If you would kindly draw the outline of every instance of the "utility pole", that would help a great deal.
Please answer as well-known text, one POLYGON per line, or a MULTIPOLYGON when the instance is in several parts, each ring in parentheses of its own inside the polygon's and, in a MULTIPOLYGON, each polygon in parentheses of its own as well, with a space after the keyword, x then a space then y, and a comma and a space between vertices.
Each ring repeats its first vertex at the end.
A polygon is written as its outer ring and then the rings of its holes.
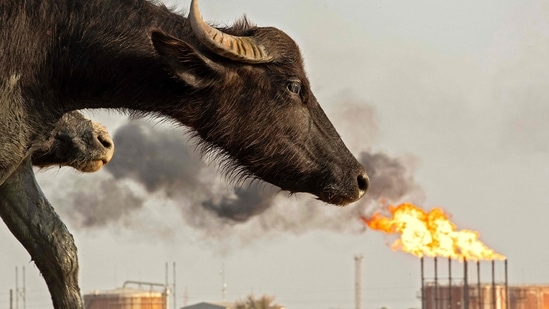
POLYGON ((176 263, 177 262, 173 261, 173 296, 173 309, 175 309, 177 308, 176 303, 177 298, 176 297, 176 293, 177 289, 176 284, 176 263))
POLYGON ((16 275, 15 282, 16 287, 15 292, 16 295, 15 300, 15 309, 19 309, 18 305, 19 293, 19 286, 18 282, 19 278, 18 272, 18 268, 16 265, 15 270, 15 277, 16 275))
POLYGON ((23 309, 26 309, 26 293, 25 272, 25 267, 22 267, 22 273, 23 285, 21 289, 19 286, 19 278, 18 267, 15 268, 15 273, 16 277, 15 279, 16 283, 15 296, 15 309, 19 309, 19 300, 21 299, 23 307, 23 309))
POLYGON ((172 284, 170 287, 169 280, 169 264, 167 261, 165 264, 165 290, 170 293, 166 293, 166 309, 168 309, 168 303, 169 303, 168 299, 169 295, 167 294, 171 293, 172 297, 172 302, 171 302, 173 309, 176 309, 176 293, 177 289, 176 284, 176 265, 175 260, 172 265, 172 284))
POLYGON ((222 302, 224 303, 226 300, 226 291, 227 285, 225 279, 225 266, 226 265, 222 264, 222 271, 220 273, 222 277, 222 290, 221 288, 222 296, 222 302))
POLYGON ((362 299, 361 295, 362 291, 362 279, 361 281, 362 273, 362 265, 363 255, 355 255, 354 260, 355 258, 355 309, 362 309, 362 299))

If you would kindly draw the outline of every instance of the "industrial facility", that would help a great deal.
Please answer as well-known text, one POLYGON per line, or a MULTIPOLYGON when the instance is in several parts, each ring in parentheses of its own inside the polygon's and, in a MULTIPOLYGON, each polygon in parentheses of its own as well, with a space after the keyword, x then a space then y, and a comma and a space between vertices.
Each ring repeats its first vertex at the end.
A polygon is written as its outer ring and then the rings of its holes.
POLYGON ((507 260, 503 260, 504 266, 503 280, 496 280, 496 261, 492 260, 488 262, 491 266, 491 280, 481 280, 481 265, 486 263, 477 261, 473 263, 464 259, 462 273, 452 274, 451 260, 448 260, 447 275, 439 271, 438 259, 434 257, 434 277, 429 279, 425 278, 424 258, 421 258, 421 280, 422 284, 419 296, 422 309, 549 309, 549 285, 508 285, 508 267, 507 260), (469 273, 473 271, 470 264, 476 265, 476 278, 471 278, 469 273))
POLYGON ((106 291, 94 291, 83 296, 86 309, 168 309, 168 303, 169 287, 165 284, 130 281, 126 281, 122 288, 106 291), (130 288, 129 285, 136 285, 138 288, 130 288))
POLYGON ((545 309, 549 308, 549 286, 526 285, 522 286, 507 286, 500 284, 495 285, 483 283, 479 285, 468 287, 468 293, 467 297, 463 285, 443 285, 435 286, 432 282, 424 287, 424 293, 423 300, 425 309, 508 309, 545 309))
MULTIPOLYGON (((427 258, 423 257, 419 259, 421 270, 421 286, 416 296, 420 303, 416 308, 427 309, 549 309, 549 285, 508 285, 508 260, 475 261, 459 260, 448 258, 427 258), (434 268, 426 269, 425 264, 434 268)), ((234 309, 235 303, 225 302, 226 285, 223 277, 222 290, 223 299, 219 302, 201 302, 186 306, 186 293, 183 307, 176 306, 176 297, 175 270, 172 283, 168 283, 168 266, 166 266, 166 283, 155 283, 136 281, 126 281, 121 288, 105 291, 91 291, 83 296, 85 309, 234 309)), ((363 302, 368 304, 368 299, 363 297, 362 276, 363 255, 355 255, 355 309, 372 308, 367 305, 363 307, 363 302)), ((25 308, 26 292, 23 267, 23 287, 19 286, 19 273, 16 267, 16 291, 10 290, 10 303, 9 308, 25 308)))
POLYGON ((167 295, 163 293, 150 291, 151 290, 141 290, 130 288, 121 288, 112 290, 99 292, 98 290, 84 296, 85 309, 167 309, 167 295))

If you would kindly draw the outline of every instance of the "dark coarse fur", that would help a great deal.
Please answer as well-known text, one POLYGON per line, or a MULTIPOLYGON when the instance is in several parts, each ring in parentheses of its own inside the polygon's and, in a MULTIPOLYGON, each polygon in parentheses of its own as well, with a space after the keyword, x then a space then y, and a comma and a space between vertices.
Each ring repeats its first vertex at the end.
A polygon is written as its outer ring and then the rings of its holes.
MULTIPOLYGON (((367 189, 368 181, 364 169, 350 153, 315 99, 304 71, 302 58, 295 42, 283 32, 275 28, 252 26, 244 20, 222 31, 251 38, 266 49, 272 59, 269 63, 250 64, 227 59, 210 50, 198 41, 187 19, 159 5, 143 0, 0 0, 0 133, 0 185, 13 177, 26 177, 25 167, 20 165, 31 155, 34 146, 46 140, 57 122, 66 112, 86 108, 113 108, 135 114, 171 119, 189 128, 201 142, 204 152, 220 154, 228 172, 245 177, 253 176, 291 192, 308 192, 331 204, 344 205, 359 199, 367 189)), ((50 285, 50 281, 76 276, 71 272, 78 267, 61 267, 41 261, 41 265, 58 271, 53 278, 46 278, 47 271, 41 270, 49 286, 56 308, 80 308, 79 294, 66 295, 67 291, 50 285)), ((72 282, 71 292, 78 291, 77 283, 72 282)))
POLYGON ((241 22, 223 31, 234 34, 252 36, 270 51, 274 61, 263 64, 245 64, 225 59, 212 53, 197 42, 186 19, 166 9, 142 0, 107 1, 4 1, 0 6, 2 12, 9 12, 0 22, 2 29, 13 29, 8 33, 2 31, 0 65, 5 79, 16 78, 16 82, 6 86, 13 93, 6 104, 15 104, 26 125, 11 136, 5 137, 4 145, 18 143, 8 158, 0 152, 0 183, 27 153, 28 147, 45 132, 51 131, 51 126, 66 111, 83 108, 114 108, 130 110, 134 113, 169 117, 189 127, 210 148, 219 149, 237 168, 291 192, 309 192, 330 203, 343 204, 356 200, 360 196, 357 181, 359 175, 365 183, 363 169, 347 149, 315 99, 304 71, 298 47, 286 34, 275 28, 260 28, 241 22), (299 94, 291 93, 286 87, 292 80, 302 85, 299 94))

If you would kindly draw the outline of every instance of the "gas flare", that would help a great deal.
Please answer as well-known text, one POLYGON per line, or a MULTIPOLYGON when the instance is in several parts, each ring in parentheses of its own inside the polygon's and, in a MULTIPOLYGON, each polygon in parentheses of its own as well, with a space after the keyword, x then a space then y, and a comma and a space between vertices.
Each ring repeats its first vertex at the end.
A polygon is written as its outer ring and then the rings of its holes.
POLYGON ((410 203, 404 203, 397 206, 390 206, 388 210, 392 213, 392 218, 385 217, 379 213, 375 213, 371 218, 360 217, 369 228, 391 234, 400 234, 400 238, 393 243, 392 249, 407 252, 419 257, 427 256, 434 257, 447 257, 462 260, 496 260, 505 259, 505 257, 491 249, 479 240, 479 233, 471 230, 457 230, 456 225, 450 221, 449 217, 442 209, 434 208, 428 212, 410 203))

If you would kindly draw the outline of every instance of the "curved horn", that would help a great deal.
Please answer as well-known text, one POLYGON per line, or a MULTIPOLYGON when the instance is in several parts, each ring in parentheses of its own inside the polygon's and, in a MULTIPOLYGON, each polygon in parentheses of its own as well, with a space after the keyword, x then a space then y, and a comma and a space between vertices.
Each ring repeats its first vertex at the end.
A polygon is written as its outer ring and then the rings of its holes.
POLYGON ((194 33, 198 40, 212 51, 217 54, 228 59, 248 63, 263 63, 270 62, 273 58, 269 56, 264 46, 255 42, 253 37, 234 36, 223 32, 209 25, 203 21, 198 6, 198 0, 192 0, 189 16, 189 20, 194 33))

